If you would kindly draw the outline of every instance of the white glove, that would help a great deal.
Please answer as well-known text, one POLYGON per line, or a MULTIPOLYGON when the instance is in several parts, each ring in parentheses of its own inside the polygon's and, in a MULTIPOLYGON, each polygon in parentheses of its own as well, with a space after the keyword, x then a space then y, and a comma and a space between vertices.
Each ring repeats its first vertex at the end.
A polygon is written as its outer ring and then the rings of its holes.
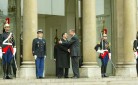
POLYGON ((46 55, 45 54, 44 59, 46 59, 46 55))
POLYGON ((136 60, 138 57, 138 56, 137 52, 134 52, 134 56, 136 60))
POLYGON ((109 58, 111 61, 111 53, 109 53, 109 58))
POLYGON ((2 59, 2 54, 3 56, 2 50, 1 48, 0 51, 0 59, 2 59))
POLYGON ((13 48, 13 54, 15 57, 16 52, 16 48, 13 48))
POLYGON ((34 57, 35 61, 37 58, 37 56, 35 54, 34 57))
POLYGON ((104 50, 97 50, 98 53, 104 53, 104 50))

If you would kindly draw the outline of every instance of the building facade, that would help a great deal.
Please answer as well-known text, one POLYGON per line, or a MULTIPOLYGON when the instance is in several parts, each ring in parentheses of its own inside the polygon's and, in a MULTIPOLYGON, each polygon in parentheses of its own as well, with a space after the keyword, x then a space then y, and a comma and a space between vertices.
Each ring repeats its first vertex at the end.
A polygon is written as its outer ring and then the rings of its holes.
MULTIPOLYGON (((95 51, 94 48, 100 39, 100 33, 103 27, 102 21, 105 20, 105 25, 108 30, 108 39, 111 43, 112 61, 116 66, 116 70, 112 65, 110 61, 108 65, 107 74, 113 76, 129 76, 133 77, 137 76, 136 74, 135 63, 133 55, 133 41, 136 37, 136 32, 138 28, 137 21, 137 0, 57 0, 57 3, 53 0, 4 0, 6 1, 0 0, 1 5, 0 6, 0 31, 2 31, 4 19, 9 16, 11 20, 11 30, 16 36, 17 52, 16 57, 18 66, 20 73, 20 77, 25 77, 30 76, 34 77, 35 71, 34 61, 31 49, 32 40, 36 37, 36 33, 38 29, 44 29, 44 37, 47 41, 47 58, 45 62, 45 76, 51 76, 55 75, 55 65, 53 53, 54 43, 54 38, 56 35, 56 28, 57 30, 57 37, 61 39, 61 34, 64 32, 68 32, 68 30, 74 28, 79 36, 81 44, 82 61, 82 65, 80 68, 81 76, 90 77, 101 77, 100 66, 100 60, 98 59, 98 55, 95 51)), ((70 69, 70 75, 72 72, 70 69)))

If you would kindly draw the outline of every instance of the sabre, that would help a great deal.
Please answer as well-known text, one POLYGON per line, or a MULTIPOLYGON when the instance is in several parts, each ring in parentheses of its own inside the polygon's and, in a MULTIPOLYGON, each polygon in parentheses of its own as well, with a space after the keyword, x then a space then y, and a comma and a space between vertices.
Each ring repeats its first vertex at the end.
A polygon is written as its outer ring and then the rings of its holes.
POLYGON ((15 57, 14 55, 14 60, 17 71, 18 72, 19 72, 16 61, 15 57))
POLYGON ((115 65, 110 58, 110 61, 116 71, 116 66, 115 65))

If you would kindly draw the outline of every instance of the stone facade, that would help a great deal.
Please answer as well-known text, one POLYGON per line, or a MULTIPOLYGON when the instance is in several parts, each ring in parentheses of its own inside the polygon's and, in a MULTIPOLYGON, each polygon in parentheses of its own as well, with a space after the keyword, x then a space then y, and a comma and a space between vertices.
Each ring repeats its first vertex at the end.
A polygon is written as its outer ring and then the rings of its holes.
MULTIPOLYGON (((113 62, 116 64, 117 68, 112 70, 114 75, 117 76, 125 76, 136 77, 135 63, 133 57, 133 49, 132 51, 133 40, 135 39, 137 23, 136 25, 136 18, 137 14, 136 9, 136 0, 105 0, 105 3, 110 3, 107 5, 105 5, 105 15, 111 16, 107 18, 107 23, 108 28, 112 28, 109 31, 110 34, 109 39, 111 40, 112 58, 113 62), (109 9, 107 8, 112 7, 109 9)), ((96 15, 95 10, 96 12, 95 0, 82 0, 82 18, 83 22, 82 26, 82 35, 84 36, 78 35, 82 37, 83 61, 83 65, 80 71, 82 73, 81 76, 90 77, 100 77, 100 67, 98 67, 98 65, 96 55, 97 55, 94 49, 93 49, 97 42, 97 30, 96 15)), ((22 26, 23 24, 23 40, 24 38, 23 47, 23 58, 24 56, 23 62, 24 66, 21 66, 21 75, 26 75, 26 73, 22 72, 26 66, 27 69, 29 67, 27 66, 34 65, 34 62, 33 57, 31 51, 31 42, 34 37, 36 37, 36 32, 38 25, 37 26, 38 21, 37 16, 37 0, 24 0, 23 4, 24 6, 24 10, 23 23, 21 26, 21 16, 20 9, 18 9, 20 1, 21 0, 16 0, 18 1, 17 6, 17 23, 19 23, 15 27, 18 32, 15 32, 17 37, 16 39, 17 41, 17 49, 21 50, 20 49, 20 38, 20 34, 22 26)), ((67 11, 66 13, 67 17, 62 17, 62 21, 60 22, 64 22, 64 26, 58 25, 58 27, 63 28, 68 28, 63 30, 66 31, 70 29, 70 27, 75 27, 75 14, 74 7, 73 11, 67 11), (74 21, 74 23, 70 22, 74 21)), ((17 54, 18 58, 17 58, 19 69, 20 67, 20 57, 19 59, 20 53, 21 52, 17 51, 17 54)), ((52 62, 53 55, 52 57, 52 53, 51 53, 49 58, 52 62)), ((45 17, 44 21, 49 19, 49 17, 47 18, 45 17)), ((34 72, 34 67, 32 66, 32 72, 34 72)), ((49 28, 48 32, 53 33, 49 28)), ((48 33, 47 32, 46 28, 44 33, 48 33)), ((51 19, 58 19, 55 17, 51 19)), ((53 51, 48 51, 49 53, 53 51)), ((51 63, 54 64, 54 61, 51 63)), ((44 26, 47 27, 49 26, 44 26)))

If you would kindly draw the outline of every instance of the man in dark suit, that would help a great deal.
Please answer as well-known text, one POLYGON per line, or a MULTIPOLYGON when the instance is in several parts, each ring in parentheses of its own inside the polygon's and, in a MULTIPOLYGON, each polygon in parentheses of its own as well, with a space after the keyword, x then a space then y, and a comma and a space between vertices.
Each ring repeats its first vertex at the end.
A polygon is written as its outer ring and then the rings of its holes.
POLYGON ((44 77, 43 73, 44 75, 44 61, 46 58, 46 41, 47 40, 43 39, 43 31, 42 30, 38 30, 37 33, 37 38, 33 39, 32 48, 32 52, 35 59, 36 67, 36 75, 37 79, 42 78, 44 77))
POLYGON ((74 74, 73 78, 79 78, 80 77, 79 70, 79 64, 80 50, 80 45, 78 36, 75 34, 75 30, 74 29, 70 29, 72 30, 69 30, 69 34, 71 35, 71 40, 68 42, 64 42, 60 41, 58 42, 64 46, 68 45, 70 49, 70 51, 72 63, 73 74, 74 74))
POLYGON ((138 33, 137 31, 136 40, 134 40, 133 45, 134 56, 136 60, 136 65, 137 77, 138 75, 138 33))
MULTIPOLYGON (((54 58, 56 61, 57 70, 58 70, 57 74, 58 78, 62 78, 64 74, 64 78, 68 78, 68 71, 70 67, 70 55, 68 51, 68 46, 64 46, 60 44, 57 44, 54 49, 54 58)), ((62 36, 61 40, 64 44, 64 42, 68 42, 67 37, 68 36, 67 33, 63 33, 62 36)))

